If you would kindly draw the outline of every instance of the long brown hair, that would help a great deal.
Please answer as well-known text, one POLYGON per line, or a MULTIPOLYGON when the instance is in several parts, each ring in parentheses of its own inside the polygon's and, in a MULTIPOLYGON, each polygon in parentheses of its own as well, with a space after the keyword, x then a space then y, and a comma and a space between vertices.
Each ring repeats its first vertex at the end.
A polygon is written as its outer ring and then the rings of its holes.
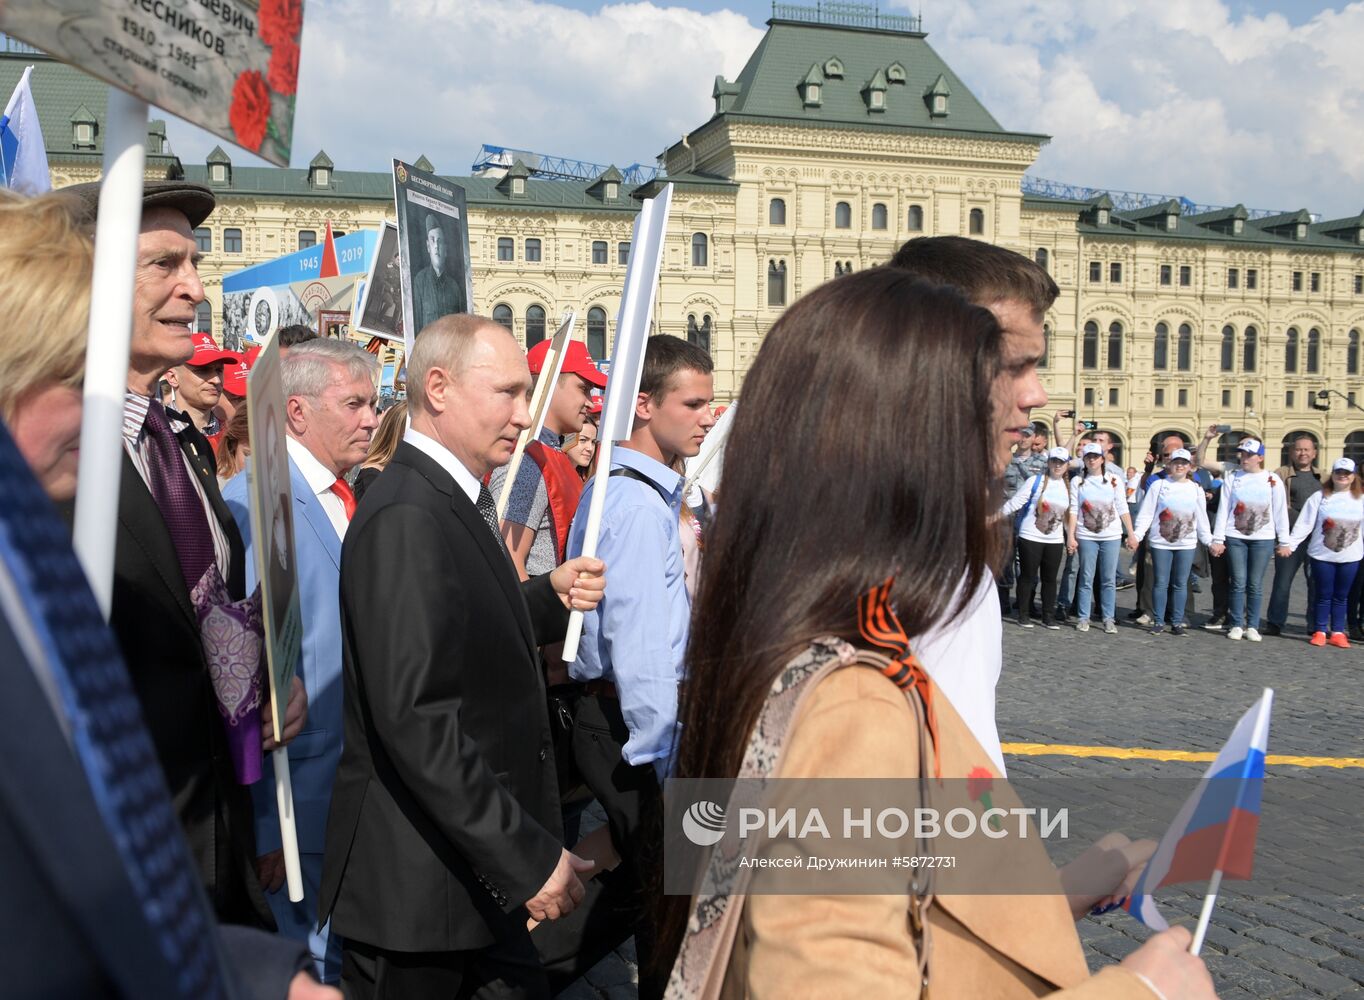
POLYGON ((399 401, 384 412, 379 426, 372 438, 370 446, 362 467, 373 467, 381 469, 386 467, 402 440, 406 429, 408 405, 406 401, 399 401))
MULTIPOLYGON (((991 388, 999 367, 1002 331, 990 311, 970 305, 955 289, 928 284, 893 267, 880 267, 832 280, 797 301, 770 330, 743 385, 742 400, 726 447, 724 492, 707 543, 707 572, 702 574, 687 654, 687 678, 678 707, 682 731, 673 774, 683 778, 736 776, 747 740, 773 681, 790 657, 819 635, 833 634, 856 640, 856 597, 894 575, 892 600, 911 639, 966 609, 990 567, 1000 536, 992 525, 995 445, 991 388)), ((689 903, 685 897, 664 895, 660 916, 660 962, 670 962, 681 940, 689 903)))
MULTIPOLYGON (((1364 495, 1364 481, 1358 471, 1352 473, 1349 490, 1352 496, 1357 499, 1364 495)), ((1322 491, 1324 497, 1329 497, 1336 492, 1334 485, 1334 468, 1323 478, 1322 491)))
POLYGON ((228 479, 237 474, 244 466, 245 451, 249 450, 248 408, 243 401, 227 422, 217 444, 215 455, 219 478, 228 479))

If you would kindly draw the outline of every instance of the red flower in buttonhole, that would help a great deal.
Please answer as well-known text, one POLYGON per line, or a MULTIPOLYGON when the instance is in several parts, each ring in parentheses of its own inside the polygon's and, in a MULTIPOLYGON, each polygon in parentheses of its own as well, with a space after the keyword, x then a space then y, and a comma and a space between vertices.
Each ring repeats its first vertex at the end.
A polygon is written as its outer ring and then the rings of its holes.
POLYGON ((295 94, 298 74, 300 49, 291 39, 280 43, 272 49, 268 70, 268 80, 270 88, 276 93, 287 96, 295 94))
POLYGON ((301 30, 303 17, 303 0, 261 0, 258 15, 258 35, 267 45, 276 46, 286 41, 295 43, 301 30))
POLYGON ((265 137, 271 109, 270 91, 260 73, 254 70, 242 71, 235 81, 229 113, 229 121, 240 144, 254 153, 258 151, 265 137))

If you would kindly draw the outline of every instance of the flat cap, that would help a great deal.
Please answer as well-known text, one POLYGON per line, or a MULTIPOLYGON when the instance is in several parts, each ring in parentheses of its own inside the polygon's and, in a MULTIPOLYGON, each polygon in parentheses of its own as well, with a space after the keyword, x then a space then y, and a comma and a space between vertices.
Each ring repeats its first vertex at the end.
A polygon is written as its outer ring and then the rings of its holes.
MULTIPOLYGON (((202 185, 181 181, 150 181, 144 183, 143 200, 143 211, 153 208, 171 208, 183 211, 192 229, 198 227, 212 212, 216 204, 216 198, 210 189, 202 185)), ((79 222, 92 230, 96 223, 101 182, 91 182, 61 188, 61 192, 71 198, 79 222)))

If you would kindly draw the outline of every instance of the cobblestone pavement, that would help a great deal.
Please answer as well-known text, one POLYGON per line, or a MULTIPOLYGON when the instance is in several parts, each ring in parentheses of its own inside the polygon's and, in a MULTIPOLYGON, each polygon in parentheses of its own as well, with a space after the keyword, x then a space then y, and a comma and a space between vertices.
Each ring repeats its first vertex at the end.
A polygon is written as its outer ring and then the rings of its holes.
MULTIPOLYGON (((1123 620, 1136 599, 1133 589, 1119 592, 1120 633, 1022 630, 1006 620, 1004 671, 998 691, 998 718, 1003 742, 1218 751, 1235 721, 1267 685, 1276 689, 1269 754, 1364 759, 1364 644, 1348 650, 1308 647, 1301 617, 1306 595, 1300 579, 1285 636, 1253 644, 1194 627, 1186 637, 1156 636, 1123 620)), ((1364 840, 1359 833, 1364 800, 1364 768, 1270 766, 1254 880, 1224 884, 1203 951, 1222 1000, 1364 997, 1364 840)), ((1092 789, 1152 785, 1137 779, 1179 777, 1177 794, 1152 809, 1144 827, 1128 833, 1157 838, 1206 763, 1054 755, 1008 756, 1010 776, 1028 802, 1028 788, 1063 778, 1092 789)), ((1092 969, 1117 961, 1139 946, 1150 932, 1123 912, 1084 919, 1077 925, 1092 969)), ((634 948, 627 946, 562 995, 575 1000, 635 998, 634 948)), ((1193 924, 1201 905, 1202 886, 1158 892, 1158 903, 1170 922, 1193 924)), ((1208 606, 1206 588, 1189 620, 1201 625, 1208 606)))

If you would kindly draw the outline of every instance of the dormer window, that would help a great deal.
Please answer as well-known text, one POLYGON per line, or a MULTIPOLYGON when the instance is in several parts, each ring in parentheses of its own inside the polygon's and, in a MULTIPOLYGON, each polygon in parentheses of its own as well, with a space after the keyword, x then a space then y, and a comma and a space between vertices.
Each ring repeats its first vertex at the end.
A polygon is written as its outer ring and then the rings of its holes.
POLYGON ((512 193, 515 195, 525 195, 525 179, 520 177, 516 177, 512 179, 512 193))
POLYGON ((83 103, 71 116, 73 146, 78 149, 91 149, 95 148, 96 118, 83 103))
POLYGON ((1299 222, 1295 228, 1295 238, 1298 240, 1304 240, 1307 235, 1307 224, 1299 222))
POLYGON ((810 67, 798 86, 804 106, 808 108, 820 106, 822 102, 822 85, 824 81, 824 75, 819 65, 815 64, 810 67))
POLYGON ((872 109, 884 109, 885 97, 884 92, 876 90, 869 92, 869 104, 872 109))
POLYGON ((1096 213, 1096 223, 1101 226, 1106 225, 1109 223, 1110 216, 1109 209, 1105 208, 1099 208, 1096 213))
POLYGON ((611 201, 617 200, 619 195, 619 185, 615 182, 608 182, 605 186, 605 196, 606 200, 611 201))
POLYGON ((885 111, 887 82, 884 71, 878 69, 864 89, 863 93, 869 110, 875 112, 885 111))
POLYGON ((898 84, 902 85, 906 83, 907 77, 906 70, 902 64, 895 62, 890 65, 886 70, 886 78, 889 84, 898 84))
POLYGON ((210 168, 210 179, 216 183, 224 183, 227 178, 227 169, 225 165, 221 164, 213 164, 210 168))
POLYGON ((334 164, 324 151, 319 150, 318 154, 310 161, 308 171, 308 180, 309 186, 315 189, 327 189, 330 185, 330 177, 334 164))
POLYGON ((840 79, 844 77, 844 66, 836 56, 827 60, 823 67, 823 73, 825 77, 833 79, 840 79))
POLYGON ((92 145, 94 136, 92 123, 81 122, 74 125, 74 140, 77 145, 92 145))
POLYGON ((1177 215, 1171 214, 1166 216, 1166 227, 1167 231, 1177 231, 1179 218, 1177 215))
POLYGON ((1244 228, 1244 220, 1238 218, 1234 218, 1233 221, 1232 231, 1233 235, 1242 235, 1244 228))
POLYGON ((497 187, 503 194, 515 198, 525 198, 527 194, 527 179, 530 175, 530 171, 521 159, 517 158, 502 179, 498 182, 497 187))
POLYGON ((319 168, 315 171, 314 178, 314 186, 319 187, 327 187, 329 183, 330 172, 328 168, 319 168))
POLYGON ((932 86, 925 91, 924 98, 928 106, 932 118, 946 117, 949 113, 949 106, 950 90, 944 75, 939 74, 932 86))
POLYGON ((947 97, 943 95, 934 95, 933 102, 932 113, 936 116, 943 116, 947 114, 947 97))

